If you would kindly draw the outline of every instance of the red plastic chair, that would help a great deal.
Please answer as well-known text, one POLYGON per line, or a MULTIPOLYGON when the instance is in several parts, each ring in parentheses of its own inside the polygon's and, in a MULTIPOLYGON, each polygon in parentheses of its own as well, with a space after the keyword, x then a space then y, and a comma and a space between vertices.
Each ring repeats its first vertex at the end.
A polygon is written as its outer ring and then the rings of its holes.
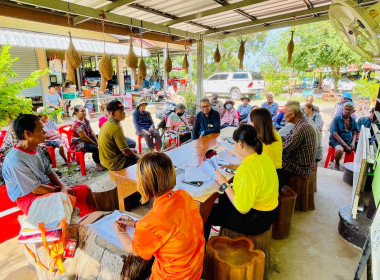
POLYGON ((82 177, 86 175, 85 158, 85 152, 81 152, 75 151, 70 148, 70 145, 72 137, 72 125, 70 124, 59 127, 59 132, 61 136, 65 135, 66 136, 67 140, 63 137, 65 145, 67 149, 67 158, 68 166, 70 166, 71 162, 75 158, 78 164, 80 165, 82 177))
POLYGON ((9 199, 5 185, 0 186, 0 223, 2 226, 3 230, 0 230, 0 243, 4 242, 18 235, 20 230, 20 224, 18 220, 18 216, 23 214, 21 210, 17 206, 17 204, 9 199))
POLYGON ((7 132, 6 130, 1 130, 0 133, 0 148, 2 146, 3 140, 7 132))
MULTIPOLYGON (((143 137, 141 137, 143 136, 138 134, 137 137, 138 135, 138 146, 139 144, 138 151, 140 155, 142 152, 142 144, 141 142, 143 137)), ((155 143, 157 151, 159 150, 159 147, 157 142, 155 140, 155 143)))
POLYGON ((279 110, 278 114, 281 114, 279 113, 283 112, 284 108, 284 106, 279 106, 279 110))
MULTIPOLYGON (((329 147, 328 154, 325 163, 324 168, 327 168, 329 163, 329 161, 333 162, 335 157, 335 151, 330 145, 329 147)), ((354 151, 349 154, 345 153, 344 159, 344 163, 351 162, 353 162, 354 161, 355 153, 354 151)))
POLYGON ((50 157, 52 160, 52 167, 55 168, 56 168, 56 162, 55 151, 55 147, 53 146, 47 146, 50 157))
MULTIPOLYGON (((178 147, 183 143, 179 140, 179 137, 176 138, 174 138, 172 137, 172 133, 170 133, 169 131, 167 132, 169 136, 168 147, 169 148, 171 147, 173 143, 178 147), (178 138, 178 142, 177 139, 177 138, 178 138)), ((166 124, 169 116, 166 116, 165 118, 165 122, 166 124)))

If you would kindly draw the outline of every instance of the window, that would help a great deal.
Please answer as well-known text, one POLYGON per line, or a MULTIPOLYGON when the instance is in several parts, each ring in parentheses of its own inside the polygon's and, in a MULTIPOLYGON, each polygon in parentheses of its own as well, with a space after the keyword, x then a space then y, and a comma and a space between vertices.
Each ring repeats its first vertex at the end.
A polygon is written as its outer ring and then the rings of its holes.
POLYGON ((217 74, 215 74, 211 76, 208 80, 217 80, 219 75, 217 74))
POLYGON ((234 73, 232 78, 235 79, 248 79, 248 74, 246 73, 234 73))
POLYGON ((251 75, 252 73, 252 79, 255 80, 263 80, 263 78, 260 74, 256 72, 252 72, 251 75))
POLYGON ((228 78, 229 74, 219 74, 219 76, 218 80, 226 80, 228 78))

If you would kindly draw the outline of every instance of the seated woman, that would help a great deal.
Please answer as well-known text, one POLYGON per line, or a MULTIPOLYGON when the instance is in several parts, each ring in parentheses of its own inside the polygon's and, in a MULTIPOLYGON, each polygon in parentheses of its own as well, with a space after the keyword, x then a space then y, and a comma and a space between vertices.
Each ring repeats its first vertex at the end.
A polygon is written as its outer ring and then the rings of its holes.
POLYGON ((58 127, 54 121, 48 119, 50 118, 43 112, 41 112, 40 115, 40 119, 43 125, 43 130, 45 131, 46 135, 46 140, 45 142, 46 146, 51 146, 57 148, 59 148, 59 152, 65 163, 67 163, 67 160, 64 149, 64 145, 62 141, 62 139, 58 131, 58 127))
POLYGON ((322 128, 323 124, 322 119, 320 114, 316 112, 314 107, 312 104, 306 103, 303 108, 304 114, 307 118, 313 121, 321 132, 322 132, 322 128))
POLYGON ((86 112, 85 108, 81 105, 76 105, 74 109, 73 115, 75 115, 75 117, 72 129, 73 130, 72 137, 70 145, 70 148, 75 151, 89 152, 92 153, 92 157, 99 171, 107 170, 100 164, 98 145, 97 138, 91 127, 90 123, 86 117, 86 112))
POLYGON ((162 146, 161 136, 160 138, 159 132, 155 129, 153 120, 149 111, 145 111, 148 102, 142 98, 138 103, 135 110, 133 114, 133 120, 136 130, 136 134, 143 136, 151 152, 155 150, 155 145, 153 139, 157 142, 160 150, 162 146))
POLYGON ((220 186, 219 190, 225 193, 219 197, 219 203, 214 205, 204 227, 205 240, 209 237, 211 226, 221 226, 237 232, 249 235, 257 235, 263 233, 268 230, 274 221, 277 215, 279 189, 278 189, 279 184, 274 163, 269 156, 262 152, 263 146, 254 127, 250 125, 242 125, 233 132, 234 147, 235 151, 243 160, 241 164, 237 169, 234 178, 232 190, 226 179, 220 172, 216 170, 216 174, 217 182, 220 186))
POLYGON ((175 112, 172 112, 169 116, 166 125, 169 130, 169 132, 171 131, 175 131, 178 135, 181 143, 185 142, 191 139, 191 132, 190 132, 188 123, 184 115, 183 115, 185 111, 186 108, 184 104, 180 103, 178 104, 177 104, 175 108, 175 112))
POLYGON ((227 99, 223 106, 224 107, 219 109, 220 119, 221 117, 221 124, 220 122, 221 128, 220 126, 221 129, 229 126, 233 127, 237 127, 239 122, 238 114, 236 110, 233 107, 235 103, 235 102, 229 99, 227 99))
POLYGON ((203 223, 197 205, 189 194, 182 190, 173 191, 176 181, 174 167, 169 157, 163 153, 147 153, 137 162, 137 189, 141 196, 142 204, 154 198, 153 209, 138 221, 134 221, 128 216, 121 216, 114 224, 114 229, 123 247, 127 253, 139 256, 146 260, 151 259, 153 255, 155 258, 150 279, 169 279, 173 280, 192 279, 200 279, 202 272, 205 242, 203 235, 203 223), (134 237, 130 237, 127 231, 127 227, 135 227, 134 237))
POLYGON ((265 108, 257 108, 252 111, 250 115, 251 123, 255 128, 259 138, 263 144, 263 153, 267 154, 272 160, 274 164, 276 169, 282 169, 282 149, 283 151, 282 139, 279 134, 275 130, 272 121, 272 117, 269 111, 265 108))
MULTIPOLYGON (((100 107, 100 109, 103 114, 103 116, 99 119, 98 123, 99 129, 102 127, 104 123, 108 121, 109 117, 108 112, 106 109, 107 105, 107 103, 102 103, 100 107)), ((129 148, 134 149, 136 146, 136 142, 132 139, 128 137, 125 137, 127 144, 129 148)), ((121 124, 120 125, 121 127, 121 124)))

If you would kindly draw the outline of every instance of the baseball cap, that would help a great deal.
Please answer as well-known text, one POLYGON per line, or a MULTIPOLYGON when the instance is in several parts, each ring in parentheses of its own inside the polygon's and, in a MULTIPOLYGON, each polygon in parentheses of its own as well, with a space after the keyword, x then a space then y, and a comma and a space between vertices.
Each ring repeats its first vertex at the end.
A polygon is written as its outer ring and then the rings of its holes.
POLYGON ((114 100, 112 101, 111 101, 107 104, 106 109, 109 112, 113 112, 121 109, 125 109, 123 104, 119 101, 118 100, 114 100))
POLYGON ((344 92, 342 96, 342 97, 347 98, 352 100, 352 93, 348 92, 344 92))

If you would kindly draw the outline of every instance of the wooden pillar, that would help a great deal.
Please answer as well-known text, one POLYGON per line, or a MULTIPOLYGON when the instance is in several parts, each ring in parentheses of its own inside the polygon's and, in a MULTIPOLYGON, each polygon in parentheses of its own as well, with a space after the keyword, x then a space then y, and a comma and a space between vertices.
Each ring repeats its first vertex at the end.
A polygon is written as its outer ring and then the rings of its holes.
POLYGON ((117 77, 119 88, 119 92, 120 96, 124 96, 125 94, 125 85, 124 80, 123 63, 124 65, 122 56, 118 55, 117 58, 117 77))
MULTIPOLYGON (((37 50, 36 48, 37 57, 39 68, 40 70, 44 70, 48 68, 47 60, 46 55, 46 51, 43 49, 38 48, 37 50)), ((49 74, 47 73, 40 78, 41 82, 42 90, 43 92, 47 92, 48 88, 49 84, 50 86, 49 74)), ((45 96, 43 93, 43 102, 44 106, 46 105, 45 102, 45 96)))
POLYGON ((160 67, 161 69, 160 64, 161 60, 160 59, 160 54, 159 53, 157 57, 158 61, 157 66, 158 64, 157 68, 158 67, 157 71, 158 75, 157 73, 157 78, 160 82, 161 78, 161 76, 160 67))
MULTIPOLYGON (((163 73, 164 85, 164 91, 167 91, 168 87, 167 81, 168 77, 164 67, 163 73)), ((167 49, 165 49, 167 48, 163 49, 163 61, 165 64, 165 61, 167 57, 167 49)))
POLYGON ((189 82, 191 85, 192 81, 192 54, 190 51, 188 55, 189 63, 189 82))
POLYGON ((99 65, 98 56, 95 56, 95 70, 99 70, 99 65))
POLYGON ((200 109, 199 107, 200 103, 200 100, 203 96, 203 77, 204 57, 204 42, 202 37, 201 39, 197 41, 197 82, 196 80, 197 86, 197 99, 196 97, 197 113, 200 109))

